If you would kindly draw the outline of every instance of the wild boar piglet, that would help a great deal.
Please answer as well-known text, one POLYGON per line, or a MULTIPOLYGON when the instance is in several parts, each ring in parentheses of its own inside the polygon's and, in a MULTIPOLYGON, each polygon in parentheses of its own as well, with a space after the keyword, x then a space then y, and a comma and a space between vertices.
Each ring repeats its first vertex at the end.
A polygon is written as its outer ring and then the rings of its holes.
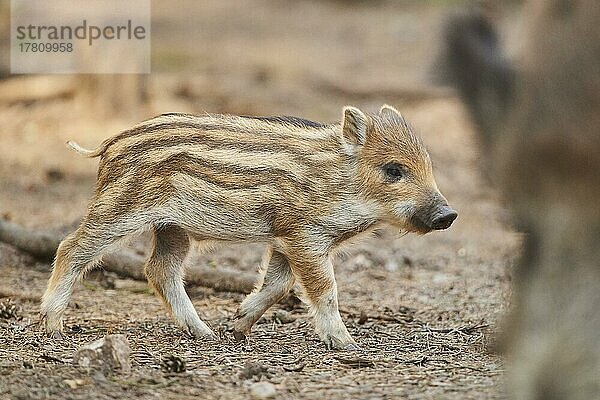
POLYGON ((95 192, 81 225, 60 244, 41 308, 47 332, 53 334, 62 331, 62 315, 69 301, 74 283, 83 271, 92 267, 109 248, 126 236, 143 231, 153 231, 153 251, 145 267, 148 280, 171 311, 178 324, 194 336, 215 338, 214 333, 199 317, 184 289, 184 261, 192 239, 210 245, 221 242, 264 242, 267 247, 256 288, 242 303, 236 315, 234 336, 239 339, 245 338, 252 326, 268 308, 282 298, 297 283, 303 298, 310 307, 317 333, 329 348, 356 348, 339 314, 332 256, 337 248, 349 239, 387 224, 409 232, 424 233, 449 227, 457 216, 438 189, 433 176, 430 158, 422 142, 397 110, 384 105, 378 113, 370 114, 353 107, 344 107, 341 123, 324 124, 293 117, 249 117, 222 115, 165 114, 143 122, 106 140, 95 150, 87 150, 70 141, 69 145, 83 155, 100 158, 95 192))

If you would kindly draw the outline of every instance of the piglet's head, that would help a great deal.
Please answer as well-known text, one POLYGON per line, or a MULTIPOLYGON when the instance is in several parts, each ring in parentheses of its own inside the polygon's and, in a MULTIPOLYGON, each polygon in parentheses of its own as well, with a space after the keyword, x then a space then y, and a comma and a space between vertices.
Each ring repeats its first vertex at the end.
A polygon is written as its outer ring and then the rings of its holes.
POLYGON ((458 214, 448 204, 446 199, 440 192, 434 179, 430 157, 420 138, 415 134, 412 128, 396 109, 390 106, 384 105, 378 114, 367 114, 354 107, 345 107, 343 112, 342 133, 347 152, 356 158, 357 177, 361 196, 376 207, 381 220, 396 226, 406 231, 424 234, 434 230, 448 229, 458 214))

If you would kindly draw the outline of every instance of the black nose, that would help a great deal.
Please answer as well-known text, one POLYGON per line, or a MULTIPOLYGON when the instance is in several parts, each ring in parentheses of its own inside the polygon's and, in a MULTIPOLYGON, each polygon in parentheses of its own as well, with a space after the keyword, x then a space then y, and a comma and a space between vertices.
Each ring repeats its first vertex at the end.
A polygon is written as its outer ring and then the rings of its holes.
POLYGON ((436 230, 440 230, 449 228, 458 215, 456 211, 455 211, 449 207, 445 207, 437 213, 431 221, 431 228, 436 230))

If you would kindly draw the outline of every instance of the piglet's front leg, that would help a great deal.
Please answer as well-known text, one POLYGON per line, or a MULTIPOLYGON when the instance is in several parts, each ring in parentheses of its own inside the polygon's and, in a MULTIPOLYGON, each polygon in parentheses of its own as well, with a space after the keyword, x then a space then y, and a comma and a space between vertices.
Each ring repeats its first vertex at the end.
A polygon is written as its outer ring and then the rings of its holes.
POLYGON ((292 272, 304 291, 309 302, 311 313, 313 317, 316 331, 329 349, 336 349, 357 350, 358 346, 349 333, 341 318, 338 307, 337 285, 335 279, 333 265, 326 255, 316 256, 305 250, 295 251, 290 257, 292 272))

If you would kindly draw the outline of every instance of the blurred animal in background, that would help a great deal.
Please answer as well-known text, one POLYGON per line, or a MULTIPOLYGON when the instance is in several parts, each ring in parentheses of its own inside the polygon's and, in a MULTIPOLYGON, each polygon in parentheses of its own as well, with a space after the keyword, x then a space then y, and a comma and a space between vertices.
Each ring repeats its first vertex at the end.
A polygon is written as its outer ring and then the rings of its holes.
POLYGON ((531 1, 525 5, 525 18, 528 27, 527 42, 518 66, 511 65, 503 54, 494 27, 484 10, 472 10, 450 17, 445 30, 445 74, 457 87, 479 129, 481 141, 495 179, 512 209, 516 223, 525 234, 524 251, 515 274, 516 293, 503 347, 509 355, 509 392, 516 399, 600 399, 600 237, 600 66, 600 7, 597 0, 531 1))

